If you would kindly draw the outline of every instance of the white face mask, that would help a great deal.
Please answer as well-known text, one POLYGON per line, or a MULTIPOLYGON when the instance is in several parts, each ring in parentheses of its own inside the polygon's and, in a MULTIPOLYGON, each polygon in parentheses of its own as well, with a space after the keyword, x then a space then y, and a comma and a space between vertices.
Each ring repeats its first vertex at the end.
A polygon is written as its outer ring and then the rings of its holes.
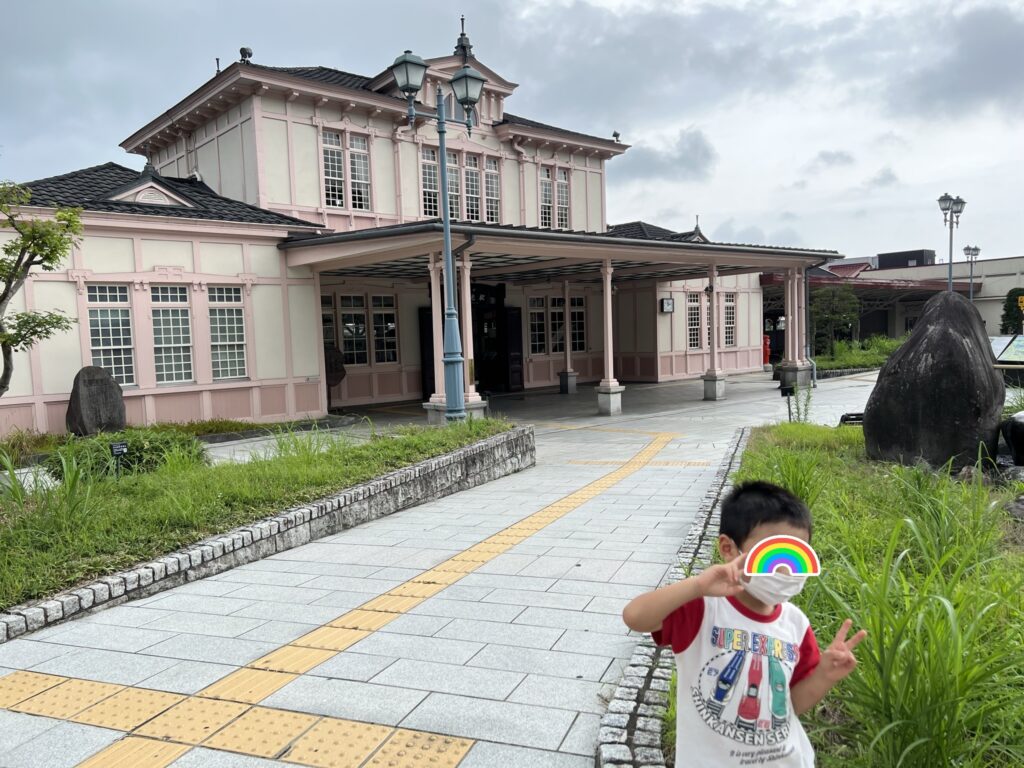
POLYGON ((808 577, 804 575, 797 575, 773 573, 771 574, 760 574, 750 576, 750 581, 744 583, 744 590, 756 599, 768 605, 774 605, 788 601, 799 594, 802 590, 808 577))

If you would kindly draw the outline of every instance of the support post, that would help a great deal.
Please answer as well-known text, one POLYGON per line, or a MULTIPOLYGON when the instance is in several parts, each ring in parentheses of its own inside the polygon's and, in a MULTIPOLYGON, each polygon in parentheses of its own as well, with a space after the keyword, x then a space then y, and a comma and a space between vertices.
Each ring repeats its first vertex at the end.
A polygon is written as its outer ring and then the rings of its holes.
POLYGON ((434 392, 430 393, 423 406, 427 411, 428 423, 434 425, 443 425, 445 421, 444 415, 446 408, 444 359, 442 355, 443 345, 443 318, 441 284, 443 267, 438 254, 431 252, 428 264, 430 287, 431 319, 433 346, 433 364, 434 392))
POLYGON ((571 308, 570 285, 567 279, 563 284, 563 299, 564 303, 563 320, 564 360, 564 370, 559 373, 561 394, 576 394, 577 374, 572 368, 571 349, 571 308))
POLYGON ((801 348, 805 331, 803 315, 801 308, 801 286, 800 282, 801 270, 797 268, 787 268, 785 275, 785 292, 786 340, 783 362, 780 368, 780 387, 804 387, 810 385, 810 365, 804 358, 804 353, 801 348))
POLYGON ((708 269, 708 319, 710 332, 709 337, 710 342, 709 349, 710 354, 709 367, 703 376, 704 386, 704 400, 709 401, 721 400, 725 398, 726 381, 725 374, 721 367, 719 343, 719 331, 718 292, 716 283, 717 271, 716 266, 712 265, 708 269))
POLYGON ((613 333, 612 267, 611 261, 606 259, 601 268, 602 276, 604 316, 604 376, 597 389, 599 415, 616 415, 622 413, 621 402, 621 394, 625 388, 618 383, 614 376, 613 333))
POLYGON ((482 401, 476 390, 473 339, 473 329, 471 283, 471 258, 467 251, 460 262, 460 314, 465 363, 464 370, 465 400, 466 404, 482 401))

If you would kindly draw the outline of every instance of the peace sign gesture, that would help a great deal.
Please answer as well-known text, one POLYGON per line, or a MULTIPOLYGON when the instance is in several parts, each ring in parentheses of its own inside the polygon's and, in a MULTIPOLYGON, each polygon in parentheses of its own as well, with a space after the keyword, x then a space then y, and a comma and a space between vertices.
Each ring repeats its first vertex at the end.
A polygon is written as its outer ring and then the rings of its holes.
POLYGON ((857 664, 853 651, 856 647, 867 635, 867 631, 862 629, 848 639, 847 638, 853 623, 851 619, 846 619, 827 648, 822 652, 819 664, 820 673, 831 683, 835 683, 847 677, 855 668, 857 664))

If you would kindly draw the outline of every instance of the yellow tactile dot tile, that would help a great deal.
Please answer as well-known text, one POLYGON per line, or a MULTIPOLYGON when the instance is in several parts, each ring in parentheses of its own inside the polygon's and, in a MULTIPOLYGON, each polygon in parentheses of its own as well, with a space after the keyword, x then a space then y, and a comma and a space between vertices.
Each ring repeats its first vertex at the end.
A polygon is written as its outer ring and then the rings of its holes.
POLYGON ((124 686, 77 679, 71 679, 30 698, 11 708, 15 711, 61 719, 66 719, 122 690, 124 686))
POLYGON ((203 690, 198 695, 205 697, 254 704, 263 700, 296 678, 298 674, 292 674, 259 669, 242 668, 230 674, 203 690))
POLYGON ((202 746, 269 758, 276 756, 320 719, 316 716, 255 707, 205 741, 202 746))
POLYGON ((487 541, 496 543, 514 545, 521 543, 526 537, 521 535, 509 534, 506 531, 501 533, 497 534, 489 539, 487 541))
POLYGON ((22 671, 17 671, 0 678, 0 708, 9 708, 46 690, 66 681, 65 677, 22 671))
POLYGON ((427 598, 443 590, 448 585, 435 583, 424 583, 416 581, 411 581, 390 590, 387 594, 395 596, 421 598, 427 598))
POLYGON ((249 664, 247 667, 266 670, 297 674, 302 674, 335 656, 338 652, 330 650, 287 645, 249 664))
POLYGON ((399 729, 385 742, 365 766, 377 768, 455 768, 473 745, 474 741, 435 734, 399 729))
POLYGON ((360 606, 362 610, 378 611, 392 613, 404 613, 422 602, 424 598, 406 597, 402 597, 386 594, 377 597, 360 606))
POLYGON ((417 583, 428 583, 449 585, 460 580, 465 574, 454 571, 450 571, 435 569, 423 573, 414 580, 417 583))
POLYGON ((281 759, 285 761, 318 768, 350 768, 361 765, 393 732, 393 728, 325 717, 298 740, 281 759))
POLYGON ((511 545, 489 542, 485 541, 472 547, 469 551, 496 554, 500 554, 506 551, 511 545))
POLYGON ((471 561, 467 560, 448 560, 434 567, 433 571, 438 571, 453 572, 463 574, 471 572, 480 566, 482 562, 471 561))
POLYGON ((449 561, 456 561, 480 563, 488 562, 495 557, 493 554, 477 552, 473 552, 469 550, 452 557, 449 561))
POLYGON ((326 626, 317 629, 293 641, 293 645, 310 648, 327 649, 335 651, 342 651, 371 634, 367 631, 330 626, 326 626))
POLYGON ((130 731, 186 698, 177 694, 138 688, 127 688, 81 712, 72 718, 75 722, 124 731, 130 731))
POLYGON ((248 705, 225 701, 200 698, 188 698, 137 729, 136 734, 176 742, 197 745, 248 710, 248 705))
POLYGON ((186 753, 191 748, 186 745, 175 744, 130 736, 115 743, 78 765, 77 768, 164 768, 186 753))
POLYGON ((361 609, 355 609, 328 623, 329 626, 370 631, 375 631, 397 618, 397 614, 393 614, 380 611, 373 611, 361 609))

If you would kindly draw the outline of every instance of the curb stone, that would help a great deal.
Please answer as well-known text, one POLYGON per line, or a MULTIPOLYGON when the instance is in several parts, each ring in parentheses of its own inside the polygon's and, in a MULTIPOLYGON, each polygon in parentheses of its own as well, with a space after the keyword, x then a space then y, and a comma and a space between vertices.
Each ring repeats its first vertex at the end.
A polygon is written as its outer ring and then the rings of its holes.
MULTIPOLYGON (((595 760, 595 768, 665 768, 667 760, 661 746, 663 718, 667 708, 669 683, 675 663, 671 649, 658 649, 650 635, 642 635, 609 704, 609 711, 602 717, 595 760)), ((736 432, 677 555, 677 565, 671 568, 659 586, 664 586, 699 572, 709 565, 713 556, 720 516, 719 503, 732 487, 731 476, 738 466, 749 437, 749 428, 740 428, 736 432)))
POLYGON ((75 617, 144 597, 242 565, 422 503, 462 491, 536 465, 534 427, 522 426, 453 451, 403 468, 342 491, 334 495, 284 510, 277 514, 218 535, 127 570, 100 577, 96 581, 64 591, 53 597, 9 608, 0 613, 0 643, 75 617))

